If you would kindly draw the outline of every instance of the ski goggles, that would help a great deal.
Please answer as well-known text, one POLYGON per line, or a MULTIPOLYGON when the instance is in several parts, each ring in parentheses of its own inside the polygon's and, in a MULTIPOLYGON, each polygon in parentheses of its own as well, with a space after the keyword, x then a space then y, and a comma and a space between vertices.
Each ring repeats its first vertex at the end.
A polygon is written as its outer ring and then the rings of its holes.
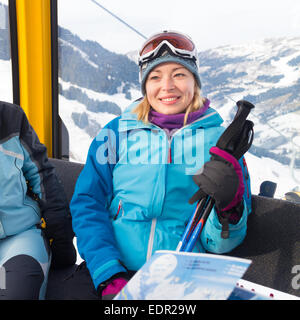
POLYGON ((172 31, 163 31, 165 32, 158 33, 152 36, 143 44, 142 48, 139 52, 139 57, 138 61, 140 67, 145 63, 155 58, 159 55, 161 49, 165 44, 169 48, 174 55, 183 58, 191 59, 195 61, 197 67, 199 67, 198 62, 197 50, 192 40, 188 36, 178 32, 172 31))

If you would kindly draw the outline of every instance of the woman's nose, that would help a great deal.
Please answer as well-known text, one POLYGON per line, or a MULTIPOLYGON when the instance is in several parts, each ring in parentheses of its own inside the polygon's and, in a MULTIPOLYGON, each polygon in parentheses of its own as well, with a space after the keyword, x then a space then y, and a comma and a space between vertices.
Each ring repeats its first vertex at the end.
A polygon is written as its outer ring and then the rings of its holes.
POLYGON ((163 77, 162 85, 162 89, 166 91, 168 91, 174 89, 175 86, 174 83, 173 79, 169 77, 165 77, 164 79, 163 77))

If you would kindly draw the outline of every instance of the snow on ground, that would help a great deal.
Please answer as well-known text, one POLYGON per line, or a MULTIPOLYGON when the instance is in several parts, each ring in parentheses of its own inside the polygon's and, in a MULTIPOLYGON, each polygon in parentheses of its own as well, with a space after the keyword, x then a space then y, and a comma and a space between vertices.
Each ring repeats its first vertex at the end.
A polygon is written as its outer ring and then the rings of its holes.
MULTIPOLYGON (((69 89, 70 85, 81 90, 91 99, 97 100, 100 101, 109 101, 117 104, 122 110, 123 111, 131 102, 132 101, 141 97, 141 95, 140 90, 131 89, 131 93, 132 99, 130 100, 126 99, 124 93, 118 93, 113 95, 109 95, 105 93, 100 93, 93 90, 87 89, 73 84, 69 82, 66 82, 61 79, 59 79, 59 83, 61 84, 63 89, 65 90, 69 89)), ((121 91, 121 87, 120 90, 118 91, 121 91)))
MULTIPOLYGON (((88 150, 93 138, 89 136, 86 132, 75 125, 71 116, 73 112, 76 113, 81 113, 85 112, 90 120, 94 120, 103 127, 116 116, 106 112, 101 112, 97 113, 87 110, 86 106, 74 100, 69 100, 59 94, 59 114, 67 128, 69 133, 70 155, 70 161, 85 163, 88 150)), ((60 79, 59 83, 61 84, 64 90, 68 89, 71 85, 82 90, 83 92, 87 94, 89 98, 100 101, 108 101, 116 103, 122 110, 129 106, 132 101, 140 97, 140 91, 132 89, 131 92, 132 99, 130 100, 126 99, 124 93, 118 93, 113 95, 109 95, 104 93, 99 93, 89 89, 83 88, 67 82, 65 82, 60 79)))
POLYGON ((6 61, 2 60, 0 60, 0 99, 1 101, 5 101, 12 102, 13 100, 12 80, 11 60, 6 61))
POLYGON ((73 112, 77 113, 81 113, 86 112, 89 118, 90 119, 95 120, 103 126, 117 116, 107 113, 96 113, 88 111, 84 105, 74 100, 69 100, 60 95, 59 98, 59 114, 61 118, 68 130, 69 136, 70 160, 76 162, 85 163, 88 150, 93 138, 89 136, 86 132, 77 126, 75 124, 71 116, 73 112))
MULTIPOLYGON (((300 184, 293 180, 289 166, 284 165, 272 159, 268 158, 261 158, 257 157, 250 153, 247 153, 246 160, 251 179, 251 186, 253 194, 258 194, 260 185, 263 181, 268 180, 277 183, 276 191, 274 197, 277 198, 283 198, 285 193, 294 189, 300 184)), ((300 169, 295 170, 295 176, 300 178, 300 169)))

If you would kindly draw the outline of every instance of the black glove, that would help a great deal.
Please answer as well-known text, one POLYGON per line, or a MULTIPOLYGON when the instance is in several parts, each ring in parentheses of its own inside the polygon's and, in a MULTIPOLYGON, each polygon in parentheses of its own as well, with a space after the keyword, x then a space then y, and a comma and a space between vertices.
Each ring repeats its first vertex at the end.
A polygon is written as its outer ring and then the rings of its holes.
POLYGON ((74 234, 72 229, 71 218, 69 215, 60 219, 55 223, 51 223, 51 221, 44 220, 46 225, 41 226, 43 230, 46 237, 49 241, 52 254, 51 264, 51 268, 55 269, 58 268, 63 268, 75 264, 77 256, 77 253, 73 243, 74 234))
POLYGON ((217 147, 212 147, 210 150, 211 157, 210 161, 206 162, 202 168, 194 175, 193 179, 200 188, 192 197, 189 201, 191 204, 207 195, 211 196, 215 201, 216 209, 221 212, 228 211, 235 207, 240 206, 242 200, 245 187, 244 185, 242 169, 237 159, 225 151, 220 149, 217 147))

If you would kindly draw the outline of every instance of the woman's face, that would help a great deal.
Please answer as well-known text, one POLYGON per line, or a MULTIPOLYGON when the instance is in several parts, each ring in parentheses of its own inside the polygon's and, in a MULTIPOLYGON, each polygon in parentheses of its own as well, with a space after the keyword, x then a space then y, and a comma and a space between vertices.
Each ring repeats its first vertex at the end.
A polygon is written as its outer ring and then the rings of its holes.
POLYGON ((168 115, 185 112, 186 109, 190 104, 194 96, 195 81, 192 73, 180 64, 171 62, 167 62, 156 66, 149 74, 145 86, 147 98, 150 104, 154 110, 160 113, 168 115))

